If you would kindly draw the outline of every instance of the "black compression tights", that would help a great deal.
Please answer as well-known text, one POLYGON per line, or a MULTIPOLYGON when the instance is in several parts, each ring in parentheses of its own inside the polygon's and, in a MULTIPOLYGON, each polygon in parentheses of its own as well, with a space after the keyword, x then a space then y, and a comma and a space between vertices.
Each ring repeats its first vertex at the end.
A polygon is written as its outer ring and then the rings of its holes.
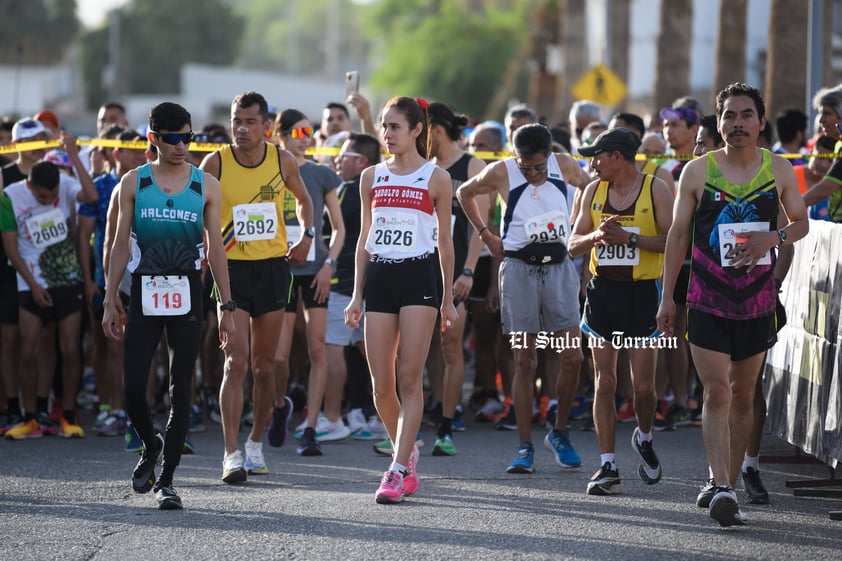
POLYGON ((125 328, 123 365, 126 408, 128 416, 145 446, 158 447, 146 397, 146 390, 152 358, 160 340, 162 332, 166 326, 170 360, 169 393, 171 405, 166 430, 163 458, 163 468, 160 479, 165 482, 171 482, 175 468, 179 464, 188 430, 191 399, 191 384, 200 345, 201 324, 194 321, 143 318, 141 321, 129 322, 125 328))

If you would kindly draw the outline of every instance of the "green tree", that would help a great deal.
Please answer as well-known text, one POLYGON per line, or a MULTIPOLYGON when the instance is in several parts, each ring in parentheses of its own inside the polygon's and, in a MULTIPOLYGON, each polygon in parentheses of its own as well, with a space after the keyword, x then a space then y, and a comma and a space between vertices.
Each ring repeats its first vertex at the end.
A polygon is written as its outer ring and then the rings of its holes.
MULTIPOLYGON (((420 0, 387 0, 374 5, 369 29, 384 58, 372 77, 372 86, 380 93, 387 95, 409 95, 447 102, 459 111, 477 119, 484 118, 489 103, 502 80, 510 59, 516 56, 526 38, 524 21, 528 21, 528 1, 490 2, 427 2, 420 0)), ((520 87, 510 95, 524 99, 526 95, 526 67, 516 69, 522 75, 516 82, 520 87)))
MULTIPOLYGON (((177 3, 160 2, 155 0, 132 0, 120 12, 119 53, 114 53, 119 61, 114 79, 119 86, 117 90, 139 94, 173 93, 180 91, 180 68, 184 63, 191 62, 219 65, 232 64, 239 47, 243 23, 225 0, 182 0, 177 3)), ((103 70, 111 60, 108 53, 108 29, 97 29, 89 32, 82 38, 83 74, 86 78, 90 106, 95 107, 103 102, 108 93, 102 83, 103 70)))
POLYGON ((76 0, 5 0, 2 5, 2 18, 0 18, 0 64, 50 65, 59 63, 79 30, 80 24, 76 14, 76 0))

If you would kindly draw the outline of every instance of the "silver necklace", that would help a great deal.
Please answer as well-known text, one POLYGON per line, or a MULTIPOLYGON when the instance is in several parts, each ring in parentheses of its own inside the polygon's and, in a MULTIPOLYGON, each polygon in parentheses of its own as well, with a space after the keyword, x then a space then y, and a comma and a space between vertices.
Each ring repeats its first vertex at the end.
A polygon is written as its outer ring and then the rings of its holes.
POLYGON ((632 188, 626 196, 620 206, 616 207, 615 206, 615 210, 621 211, 627 209, 629 200, 633 194, 637 191, 637 176, 632 188))

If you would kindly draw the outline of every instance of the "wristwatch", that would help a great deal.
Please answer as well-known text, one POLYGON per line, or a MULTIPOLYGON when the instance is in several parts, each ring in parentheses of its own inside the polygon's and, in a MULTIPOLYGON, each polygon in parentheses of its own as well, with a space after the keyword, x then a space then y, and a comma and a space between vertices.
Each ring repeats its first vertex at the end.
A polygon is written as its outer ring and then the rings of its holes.
POLYGON ((631 247, 635 247, 638 242, 639 236, 638 238, 638 234, 634 233, 631 233, 629 239, 629 244, 631 247))
POLYGON ((315 228, 311 227, 304 230, 304 235, 312 239, 315 238, 315 228))
POLYGON ((780 243, 776 246, 779 247, 784 244, 787 238, 787 234, 784 229, 779 229, 777 232, 780 239, 780 243))
POLYGON ((226 303, 220 305, 220 310, 224 311, 228 311, 232 312, 236 310, 237 306, 235 301, 231 300, 226 303))
POLYGON ((337 261, 329 257, 325 259, 324 263, 331 266, 331 267, 335 269, 337 266, 337 261))
POLYGON ((474 273, 470 268, 466 268, 462 270, 462 275, 469 277, 472 277, 474 273))

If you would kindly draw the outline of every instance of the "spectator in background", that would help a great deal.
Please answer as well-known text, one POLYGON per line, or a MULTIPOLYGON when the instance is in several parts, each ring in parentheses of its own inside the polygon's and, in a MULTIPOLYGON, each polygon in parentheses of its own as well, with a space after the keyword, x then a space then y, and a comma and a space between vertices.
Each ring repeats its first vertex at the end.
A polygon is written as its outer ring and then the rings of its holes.
POLYGON ((657 132, 646 132, 641 139, 641 143, 640 152, 652 158, 657 155, 662 156, 665 154, 667 149, 665 140, 661 134, 657 132))
MULTIPOLYGON (((91 320, 91 330, 93 338, 93 366, 97 392, 100 402, 95 428, 97 434, 103 436, 121 436, 125 433, 127 420, 123 405, 122 362, 122 342, 106 338, 102 327, 103 297, 105 290, 105 274, 103 266, 104 247, 108 208, 114 189, 125 174, 146 163, 145 149, 113 148, 116 168, 111 172, 100 176, 94 181, 99 199, 94 203, 87 203, 79 207, 79 220, 78 251, 84 284, 84 296, 91 320), (93 248, 93 259, 90 253, 93 248), (90 270, 93 262, 94 270, 90 270)), ((117 137, 122 141, 143 141, 143 137, 135 131, 125 131, 117 137)))
POLYGON ((672 109, 685 108, 693 110, 700 119, 704 114, 704 110, 701 103, 697 98, 690 96, 683 96, 674 100, 672 104, 672 109))
MULTIPOLYGON (((353 290, 355 267, 355 253, 360 234, 361 210, 359 183, 362 171, 380 162, 380 141, 372 135, 352 132, 344 143, 337 158, 337 167, 344 182, 337 191, 345 230, 344 243, 335 264, 328 303, 328 317, 325 337, 329 383, 325 391, 324 408, 325 416, 329 419, 340 418, 343 387, 347 389, 349 411, 347 415, 348 428, 355 440, 381 440, 389 437, 375 413, 371 392, 371 380, 365 360, 363 324, 358 328, 351 328, 345 324, 344 309, 350 303, 353 290)), ((326 223, 322 233, 331 234, 326 223)))
MULTIPOLYGON (((833 163, 832 155, 834 151, 837 140, 829 136, 820 136, 816 141, 813 147, 813 152, 806 165, 794 166, 800 190, 802 196, 814 185, 823 179, 827 174, 833 163)), ((828 205, 828 199, 824 199, 809 208, 809 217, 818 220, 830 221, 828 205)))
MULTIPOLYGON (((501 260, 491 254, 484 243, 474 274, 474 281, 469 302, 470 313, 475 337, 475 375, 473 395, 471 400, 478 408, 474 419, 478 422, 492 422, 505 409, 501 403, 496 382, 496 374, 500 372, 503 394, 511 403, 511 388, 513 372, 512 354, 502 330, 500 306, 498 276, 501 260)), ((485 122, 474 128, 469 137, 468 148, 469 152, 503 153, 505 140, 505 130, 499 123, 485 122)), ((486 222, 494 235, 500 236, 500 223, 502 215, 496 192, 488 195, 489 210, 486 222)), ((497 160, 488 159, 485 164, 490 164, 497 160)))
POLYGON ((581 141, 579 147, 590 146, 601 133, 608 129, 608 125, 604 122, 600 121, 592 121, 585 126, 580 139, 581 141))
POLYGON ((510 150, 512 146, 512 138, 515 131, 521 126, 525 124, 534 123, 538 122, 538 118, 533 109, 525 105, 518 105, 510 108, 504 118, 504 122, 507 138, 507 146, 510 150))
MULTIPOLYGON (((326 213, 331 226, 330 244, 327 248, 321 236, 317 235, 312 242, 304 263, 292 265, 290 269, 292 280, 278 344, 274 355, 275 377, 274 407, 282 407, 290 404, 286 400, 287 383, 289 378, 289 361, 299 301, 302 305, 310 367, 308 381, 307 417, 298 454, 306 456, 322 454, 319 440, 327 441, 342 440, 351 434, 340 415, 330 419, 322 415, 322 403, 329 380, 325 344, 325 339, 331 279, 343 244, 345 232, 337 191, 343 180, 331 168, 313 162, 304 157, 312 136, 312 126, 304 114, 296 109, 287 108, 280 112, 275 121, 275 133, 281 146, 295 158, 301 178, 312 202, 314 215, 313 223, 315 232, 321 233, 326 213)), ((282 219, 285 223, 288 236, 287 245, 291 248, 300 231, 294 196, 285 193, 282 219)))
MULTIPOLYGON (((90 151, 88 155, 90 163, 90 174, 94 179, 101 175, 112 172, 116 166, 114 158, 113 148, 103 146, 90 151)), ((114 124, 105 129, 99 135, 100 139, 116 140, 128 128, 114 124)))
MULTIPOLYGON (((0 119, 0 147, 8 146, 12 144, 12 131, 15 121, 9 116, 2 116, 0 119)), ((5 154, 0 154, 0 168, 13 160, 11 157, 5 154)))
MULTIPOLYGON (((789 109, 779 113, 776 117, 775 122, 775 129, 779 140, 772 145, 772 152, 779 154, 804 154, 804 149, 808 137, 807 130, 809 118, 803 111, 796 109, 789 109)), ((807 161, 803 158, 788 158, 793 166, 800 165, 804 165, 807 161)))
MULTIPOLYGON (((568 117, 568 128, 571 133, 571 141, 573 153, 577 153, 579 146, 584 144, 584 136, 585 127, 590 123, 596 121, 601 121, 601 112, 598 104, 589 100, 578 100, 572 104, 568 117)), ((599 134, 598 132, 593 138, 599 134)))
MULTIPOLYGON (((675 424, 684 425, 692 422, 687 402, 689 391, 688 383, 690 363, 690 357, 686 339, 678 336, 676 348, 664 349, 659 352, 658 361, 664 363, 659 366, 656 381, 658 400, 654 427, 655 431, 674 430, 675 424), (674 399, 671 407, 665 399, 667 380, 673 391, 674 399)), ((665 139, 672 153, 682 158, 667 161, 663 165, 669 170, 677 183, 684 168, 691 159, 695 147, 701 115, 698 111, 702 108, 694 98, 678 98, 671 107, 662 109, 660 115, 664 123, 665 139)), ((690 257, 688 253, 681 269, 680 277, 674 288, 673 298, 677 308, 675 319, 677 332, 683 332, 685 316, 684 309, 690 266, 690 257)))
MULTIPOLYGON (((809 207, 827 199, 828 209, 828 217, 832 222, 842 223, 842 169, 842 143, 837 142, 835 150, 836 159, 825 177, 808 190, 803 196, 805 204, 809 207)), ((842 83, 832 88, 823 88, 814 96, 813 104, 818 113, 819 123, 824 134, 838 141, 842 138, 839 128, 842 123, 842 83)))
MULTIPOLYGON (((432 454, 438 456, 450 456, 456 454, 451 431, 464 428, 460 403, 464 381, 464 359, 463 338, 468 315, 467 304, 473 284, 477 261, 483 246, 482 241, 476 236, 456 197, 456 189, 463 183, 480 172, 485 166, 484 162, 461 149, 458 143, 468 122, 467 116, 455 113, 451 107, 441 102, 434 102, 427 107, 430 119, 431 151, 435 163, 450 174, 452 184, 451 231, 454 253, 452 290, 458 318, 446 332, 441 335, 441 352, 444 359, 444 367, 442 399, 442 417, 439 424, 432 454)), ((488 215, 488 196, 479 200, 481 214, 488 215)))
POLYGON ((774 140, 774 134, 771 125, 767 122, 766 126, 761 129, 759 135, 757 139, 757 146, 771 151, 774 140))
MULTIPOLYGON (((350 114, 347 108, 344 104, 336 102, 328 102, 322 112, 322 116, 320 125, 313 138, 317 147, 328 148, 338 148, 345 140, 352 129, 352 124, 350 118, 350 114)), ((319 163, 325 164, 333 167, 335 158, 332 154, 324 154, 316 156, 315 160, 319 163)))
POLYGON ((706 153, 720 148, 724 146, 724 141, 718 130, 716 115, 705 115, 700 121, 693 153, 696 156, 700 156, 706 153))
POLYGON ((121 104, 116 102, 108 102, 99 107, 97 114, 97 135, 102 138, 103 133, 108 130, 111 126, 116 125, 124 129, 129 129, 129 123, 126 116, 125 107, 121 104))
MULTIPOLYGON (((643 119, 637 114, 625 112, 615 113, 609 122, 608 129, 614 129, 619 127, 628 129, 636 135, 641 141, 641 147, 637 152, 645 153, 643 147, 643 139, 646 134, 643 119)), ((639 171, 645 174, 653 175, 664 181, 673 193, 675 189, 674 180, 668 170, 659 165, 655 160, 651 159, 636 159, 636 165, 639 171)))
POLYGON ((50 131, 49 139, 55 139, 59 137, 62 129, 60 121, 53 111, 46 110, 38 113, 33 117, 40 122, 50 131))

